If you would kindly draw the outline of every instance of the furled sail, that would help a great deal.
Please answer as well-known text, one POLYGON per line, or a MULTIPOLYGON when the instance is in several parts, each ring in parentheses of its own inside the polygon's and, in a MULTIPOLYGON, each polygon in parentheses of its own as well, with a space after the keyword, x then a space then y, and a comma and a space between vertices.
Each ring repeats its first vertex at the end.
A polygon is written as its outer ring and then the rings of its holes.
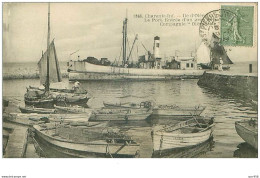
MULTIPOLYGON (((57 82, 61 82, 62 79, 59 65, 56 53, 55 45, 53 40, 49 46, 49 82, 52 83, 57 82)), ((39 72, 40 76, 40 82, 41 84, 45 84, 47 79, 47 49, 46 51, 43 55, 38 63, 39 72)))

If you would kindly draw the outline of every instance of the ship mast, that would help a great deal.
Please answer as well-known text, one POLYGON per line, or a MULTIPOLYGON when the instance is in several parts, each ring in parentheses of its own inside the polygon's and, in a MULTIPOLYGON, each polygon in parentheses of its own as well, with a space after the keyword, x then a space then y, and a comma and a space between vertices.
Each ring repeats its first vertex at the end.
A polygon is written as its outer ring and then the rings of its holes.
POLYGON ((126 55, 126 50, 127 36, 127 14, 126 17, 124 21, 123 22, 123 65, 124 67, 127 62, 126 55))
POLYGON ((50 36, 50 3, 48 3, 48 28, 47 43, 47 74, 45 86, 45 92, 48 92, 49 90, 49 84, 50 86, 49 77, 49 56, 50 52, 49 52, 50 36))

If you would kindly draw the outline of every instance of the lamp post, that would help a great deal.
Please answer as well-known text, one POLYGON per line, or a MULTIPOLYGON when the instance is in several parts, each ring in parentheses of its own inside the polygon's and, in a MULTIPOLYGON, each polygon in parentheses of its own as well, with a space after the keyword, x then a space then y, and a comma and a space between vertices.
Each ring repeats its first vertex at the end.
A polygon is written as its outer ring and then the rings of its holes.
POLYGON ((178 58, 177 53, 177 52, 181 52, 179 50, 175 50, 175 60, 177 60, 177 56, 178 58))

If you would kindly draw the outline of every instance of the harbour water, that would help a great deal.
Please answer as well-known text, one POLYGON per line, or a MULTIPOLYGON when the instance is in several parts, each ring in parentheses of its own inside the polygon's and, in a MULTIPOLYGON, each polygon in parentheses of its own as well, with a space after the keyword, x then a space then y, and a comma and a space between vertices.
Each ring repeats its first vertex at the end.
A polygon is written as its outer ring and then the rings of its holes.
MULTIPOLYGON (((253 118, 257 118, 257 106, 250 101, 246 101, 230 93, 220 93, 212 91, 208 89, 199 87, 196 80, 191 80, 154 81, 139 82, 119 81, 115 82, 111 81, 103 82, 94 82, 96 81, 82 83, 82 85, 89 93, 91 98, 88 103, 89 108, 98 108, 103 107, 103 102, 127 102, 131 101, 136 102, 144 100, 151 100, 159 104, 186 106, 193 106, 202 105, 207 107, 201 115, 206 116, 215 117, 215 129, 213 133, 213 140, 210 141, 191 150, 183 150, 177 153, 172 153, 163 157, 192 157, 215 158, 249 157, 257 157, 257 152, 245 143, 237 134, 235 128, 235 122, 240 120, 253 118)), ((111 126, 118 126, 122 128, 126 128, 128 134, 141 144, 141 148, 140 152, 142 157, 151 157, 152 149, 152 144, 150 132, 152 127, 157 123, 155 118, 155 122, 131 123, 111 124, 111 126)), ((24 105, 23 96, 28 86, 39 86, 39 79, 21 79, 19 80, 3 80, 3 96, 8 99, 16 105, 24 105)), ((63 87, 71 88, 73 84, 68 81, 68 79, 63 79, 63 87)), ((62 157, 58 154, 53 154, 53 150, 49 150, 48 157, 62 157)), ((163 124, 168 124, 173 121, 166 120, 163 124)), ((18 107, 13 110, 18 112, 18 107)))

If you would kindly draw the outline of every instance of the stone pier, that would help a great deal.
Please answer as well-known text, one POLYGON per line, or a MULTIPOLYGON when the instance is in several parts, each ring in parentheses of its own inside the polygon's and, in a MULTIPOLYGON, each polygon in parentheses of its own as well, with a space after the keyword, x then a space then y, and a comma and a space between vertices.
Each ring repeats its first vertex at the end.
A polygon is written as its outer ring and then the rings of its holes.
POLYGON ((239 96, 250 100, 257 101, 258 95, 258 77, 256 73, 241 74, 237 73, 233 73, 229 71, 207 71, 209 72, 204 72, 204 74, 199 78, 198 85, 212 89, 216 91, 225 92, 225 91, 229 93, 231 92, 234 94, 239 96))

